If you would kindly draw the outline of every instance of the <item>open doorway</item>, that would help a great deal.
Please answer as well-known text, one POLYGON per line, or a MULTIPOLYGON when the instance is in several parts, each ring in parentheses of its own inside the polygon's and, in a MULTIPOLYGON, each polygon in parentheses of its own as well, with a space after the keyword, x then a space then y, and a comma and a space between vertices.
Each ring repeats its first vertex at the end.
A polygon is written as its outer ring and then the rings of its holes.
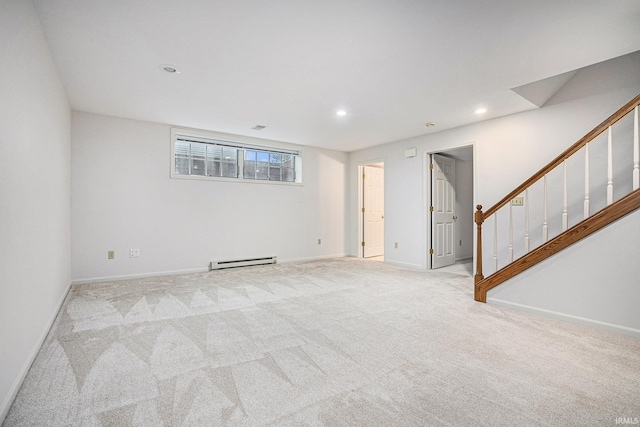
POLYGON ((428 172, 428 182, 426 199, 429 205, 427 216, 428 225, 427 229, 428 235, 427 240, 429 247, 427 265, 432 269, 448 267, 455 265, 469 265, 469 270, 473 257, 473 241, 474 187, 473 146, 471 145, 450 150, 437 152, 427 154, 426 165, 428 172))
POLYGON ((359 256, 363 258, 377 259, 382 260, 384 256, 384 162, 376 162, 374 163, 364 164, 359 166, 359 221, 360 225, 359 229, 360 247, 359 256))

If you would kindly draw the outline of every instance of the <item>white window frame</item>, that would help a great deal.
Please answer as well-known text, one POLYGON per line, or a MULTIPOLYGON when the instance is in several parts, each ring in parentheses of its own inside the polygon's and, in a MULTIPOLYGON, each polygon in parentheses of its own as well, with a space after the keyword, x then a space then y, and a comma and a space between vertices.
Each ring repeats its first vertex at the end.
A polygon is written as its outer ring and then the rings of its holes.
POLYGON ((210 131, 180 128, 171 128, 170 155, 170 178, 175 179, 206 180, 211 181, 238 182, 260 184, 291 185, 303 185, 302 151, 299 146, 278 141, 243 136, 210 131), (218 145, 234 147, 238 148, 237 165, 238 177, 215 177, 209 176, 176 174, 175 169, 175 155, 176 141, 181 138, 192 139, 196 142, 216 144, 216 142, 223 143, 218 145), (288 181, 265 180, 244 178, 244 150, 268 152, 294 155, 296 159, 294 164, 295 181, 288 181))

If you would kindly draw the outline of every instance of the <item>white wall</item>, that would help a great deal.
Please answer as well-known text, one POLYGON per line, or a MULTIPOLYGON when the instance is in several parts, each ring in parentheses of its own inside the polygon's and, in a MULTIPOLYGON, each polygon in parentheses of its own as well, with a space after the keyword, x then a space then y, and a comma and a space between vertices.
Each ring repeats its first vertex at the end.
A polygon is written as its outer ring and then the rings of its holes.
POLYGON ((549 315, 627 334, 640 338, 640 268, 640 211, 636 211, 550 258, 546 260, 488 292, 487 302, 549 315))
POLYGON ((303 146, 303 185, 292 185, 176 179, 170 179, 170 125, 129 120, 73 111, 72 128, 72 278, 74 282, 117 277, 206 269, 210 261, 247 257, 276 255, 280 261, 339 256, 345 255, 345 219, 347 154, 303 146), (140 258, 129 258, 130 248, 140 249, 140 258), (115 260, 107 260, 108 250, 115 250, 115 260), (317 245, 317 239, 322 239, 322 245, 317 245))
POLYGON ((444 151, 456 147, 474 144, 475 176, 475 202, 487 208, 495 203, 640 92, 640 83, 632 86, 488 121, 357 151, 350 154, 350 187, 348 253, 354 255, 357 249, 357 180, 354 166, 371 159, 385 159, 385 242, 400 242, 398 250, 386 245, 384 258, 389 261, 424 268, 426 264, 426 237, 427 233, 425 209, 426 202, 425 153, 444 151), (404 158, 404 149, 417 146, 420 155, 412 158, 404 158))
MULTIPOLYGON (((426 269, 429 234, 428 218, 426 214, 428 181, 425 166, 425 153, 445 151, 457 147, 474 144, 474 162, 475 204, 482 204, 486 209, 495 203, 640 92, 640 62, 637 55, 634 61, 625 60, 618 64, 606 64, 584 73, 578 72, 567 85, 568 95, 561 90, 554 98, 551 105, 518 114, 383 145, 351 153, 350 185, 348 253, 355 256, 357 245, 357 179, 354 166, 370 159, 385 159, 385 242, 399 241, 399 249, 386 244, 384 261, 426 269), (413 158, 404 158, 404 150, 416 146, 420 154, 413 158)), ((593 212, 603 205, 606 192, 602 183, 593 183, 593 212)), ((638 280, 632 268, 621 268, 617 276, 625 278, 620 288, 611 288, 611 293, 624 292, 625 283, 638 280)), ((599 150, 592 157, 600 163, 592 167, 606 170, 606 159, 599 150)), ((636 242, 640 241, 637 230, 629 229, 629 239, 636 242)), ((584 312, 580 315, 597 321, 599 313, 584 312)), ((638 259, 640 244, 627 248, 638 259)), ((529 300, 523 295, 519 304, 535 305, 539 302, 529 300)), ((615 178, 616 188, 626 187, 630 184, 615 178)), ((629 155, 619 151, 615 156, 628 162, 629 155)), ((544 295, 549 301, 556 297, 554 291, 544 295)), ((593 280, 596 287, 597 275, 592 274, 585 280, 593 280)), ((571 271, 575 265, 559 266, 571 271)), ((608 269, 606 263, 593 268, 608 269)), ((569 297, 572 293, 567 290, 561 298, 569 297)), ((631 176, 631 166, 628 165, 628 180, 631 176)), ((485 270, 490 270, 485 256, 485 270)), ((574 213, 572 222, 579 220, 574 213)), ((589 301, 597 305, 597 299, 589 301)), ((607 310, 614 310, 611 304, 607 310)), ((617 199, 621 194, 617 189, 617 199)))
POLYGON ((3 65, 0 75, 0 198, 0 384, 0 423, 4 417, 67 292, 70 281, 70 109, 64 90, 34 9, 30 1, 20 0, 3 0, 0 4, 0 55, 3 65))

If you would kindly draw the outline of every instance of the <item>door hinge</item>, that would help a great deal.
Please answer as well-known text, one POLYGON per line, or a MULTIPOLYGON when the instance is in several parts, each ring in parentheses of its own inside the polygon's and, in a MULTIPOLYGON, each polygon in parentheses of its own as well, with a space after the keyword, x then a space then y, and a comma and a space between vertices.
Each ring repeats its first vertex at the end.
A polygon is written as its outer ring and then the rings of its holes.
POLYGON ((429 164, 429 169, 432 170, 434 169, 434 165, 433 164, 429 164))
POLYGON ((365 174, 364 175, 363 173, 362 178, 365 179, 365 174))
POLYGON ((433 255, 434 253, 434 249, 431 248, 429 251, 430 255, 433 255))
POLYGON ((361 246, 365 247, 363 246, 365 246, 365 242, 363 241, 361 242, 361 246))
POLYGON ((434 207, 432 206, 430 206, 430 212, 434 212, 434 207))
POLYGON ((363 207, 361 210, 362 214, 363 213, 365 212, 365 208, 363 207))

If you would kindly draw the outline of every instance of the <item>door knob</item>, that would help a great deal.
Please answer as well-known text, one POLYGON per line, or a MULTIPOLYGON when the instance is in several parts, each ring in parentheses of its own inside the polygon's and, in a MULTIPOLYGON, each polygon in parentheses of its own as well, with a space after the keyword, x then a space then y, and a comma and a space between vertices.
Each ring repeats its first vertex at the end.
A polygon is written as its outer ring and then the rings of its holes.
POLYGON ((453 218, 453 220, 457 220, 457 216, 454 215, 453 218))
POLYGON ((384 219, 384 215, 383 216, 382 214, 381 219, 384 219))

